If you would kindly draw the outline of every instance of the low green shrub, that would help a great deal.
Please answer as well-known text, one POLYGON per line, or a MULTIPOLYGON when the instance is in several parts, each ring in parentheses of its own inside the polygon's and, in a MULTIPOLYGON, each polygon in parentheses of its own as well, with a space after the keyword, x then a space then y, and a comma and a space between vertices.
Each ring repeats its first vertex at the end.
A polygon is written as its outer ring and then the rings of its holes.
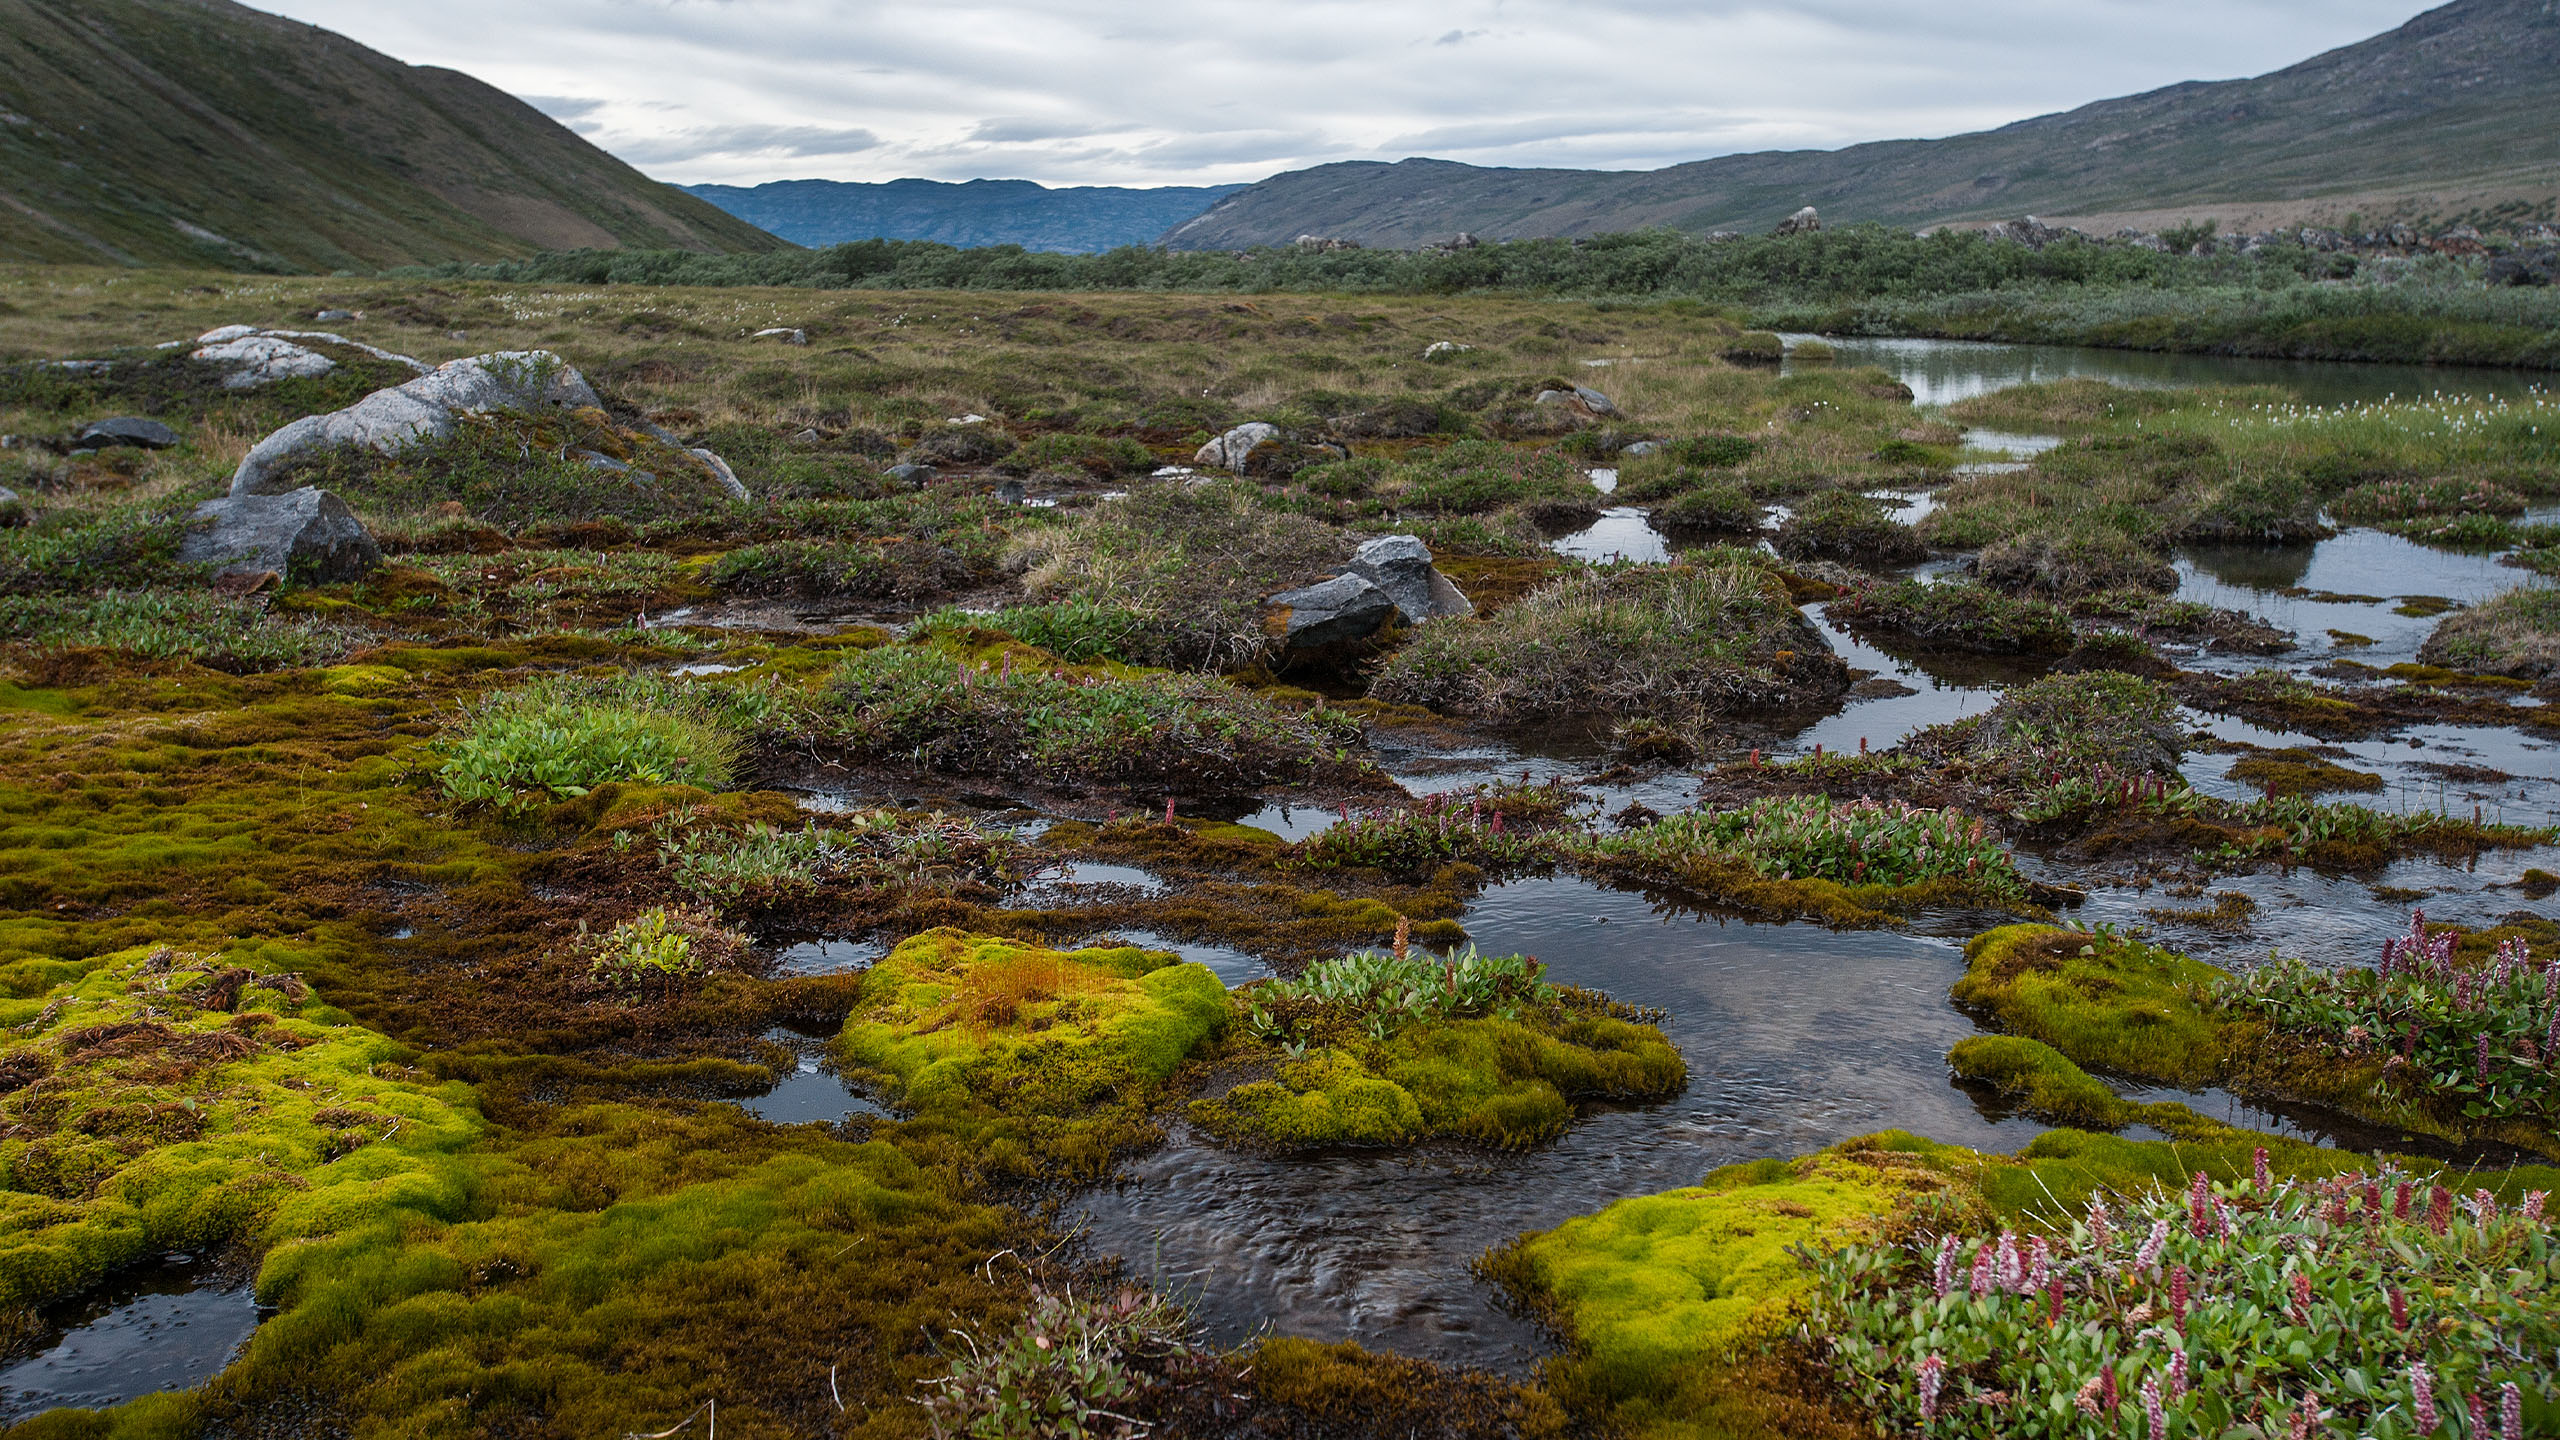
POLYGON ((1867 799, 1840 802, 1818 795, 1765 797, 1732 809, 1671 816, 1591 843, 1596 853, 1666 870, 1678 869, 1695 856, 1718 856, 1740 860, 1762 875, 1783 880, 1820 878, 1842 885, 1910 886, 1940 880, 1955 881, 1989 895, 2023 898, 2027 887, 2008 851, 1989 835, 1983 822, 1956 812, 1867 799))
POLYGON ((392 637, 367 627, 313 616, 275 613, 259 602, 201 591, 149 590, 94 595, 0 595, 0 641, 46 651, 96 647, 150 660, 184 659, 233 674, 324 666, 392 637))
POLYGON ((1597 494, 1582 468, 1560 455, 1525 453, 1493 441, 1464 440, 1391 468, 1376 490, 1400 511, 1428 514, 1479 514, 1515 505, 1548 502, 1596 504, 1597 494))
POLYGON ((1912 527, 1888 518, 1892 503, 1853 492, 1836 490, 1813 496, 1780 524, 1774 543, 1780 554, 1795 560, 1830 559, 1879 568, 1913 564, 1928 558, 1929 546, 1912 527))
POLYGON ((549 677, 490 696, 470 707, 437 743, 437 779, 453 799, 517 810, 588 792, 607 783, 684 784, 707 790, 723 789, 735 778, 747 734, 776 715, 781 704, 767 689, 723 686, 643 673, 629 673, 609 678, 549 677))
POLYGON ((2535 1434, 2560 1410, 2560 1387, 2544 1358, 2560 1343, 2560 1315, 2542 1295, 2560 1252, 2538 1192, 2507 1210, 2484 1189, 2461 1201, 2442 1185, 2393 1167, 2313 1182, 2274 1179, 2261 1148, 2254 1178, 2217 1184, 2199 1169, 2184 1196, 2163 1189, 2100 1198, 2054 1235, 1923 1233, 1902 1244, 1855 1243, 1813 1258, 1819 1280, 1813 1321, 1848 1392, 1887 1424, 1930 1434, 1983 1437, 2196 1434, 2416 1436, 2535 1434))
POLYGON ((915 622, 913 634, 928 635, 971 628, 1001 632, 1070 662, 1081 663, 1102 658, 1135 662, 1146 647, 1142 641, 1149 628, 1149 617, 1125 607, 1082 597, 1049 604, 1006 607, 992 611, 968 612, 952 609, 933 612, 915 622))
POLYGON ((1064 1287, 1035 1289, 1029 1311, 1008 1328, 966 1338, 966 1349, 951 1351, 952 1370, 921 1383, 931 1391, 921 1402, 937 1440, 947 1437, 1077 1437, 1125 1434, 1123 1413, 1169 1362, 1205 1364, 1210 1354, 1179 1307, 1156 1291, 1124 1287, 1105 1298, 1083 1297, 1064 1287))
POLYGON ((813 717, 823 735, 866 758, 894 760, 945 773, 992 775, 1081 788, 1097 784, 1172 784, 1189 793, 1254 790, 1279 781, 1301 781, 1351 769, 1347 748, 1359 742, 1357 722, 1332 710, 1289 712, 1213 676, 1078 669, 1023 646, 1007 650, 995 662, 965 660, 928 646, 899 644, 845 658, 824 687, 813 717))
POLYGON ((2334 971, 2315 969, 2300 959, 2277 960, 2224 983, 2218 992, 2222 1003, 2262 1014, 2277 1031, 2306 1036, 2362 1061, 2382 1056, 2382 1088, 2424 1095, 2455 1105, 2469 1118, 2560 1117, 2560 1085, 2554 1085, 2554 1066, 2560 1063, 2560 959, 2535 960, 2522 937, 2507 937, 2482 963, 2457 963, 2453 930, 2428 931, 2421 911, 2414 913, 2408 934, 2385 941, 2378 965, 2334 971))
POLYGON ((2442 478, 2431 480, 2390 480, 2360 485, 2346 491, 2330 502, 2331 511, 2341 520, 2363 525, 2469 513, 2512 516, 2526 509, 2526 498, 2503 486, 2482 480, 2442 478))
POLYGON ((164 585, 190 578, 175 559, 189 519, 186 506, 122 505, 97 511, 55 507, 41 512, 31 524, 0 527, 0 598, 127 590, 155 584, 164 585))
POLYGON ((1684 718, 1730 710, 1825 702, 1847 688, 1846 668, 1799 613, 1764 556, 1733 548, 1693 551, 1682 565, 1585 569, 1563 575, 1486 619, 1434 622, 1390 658, 1371 688, 1374 698, 1506 722, 1532 721, 1587 714, 1684 718))
POLYGON ((1444 864, 1461 861, 1493 872, 1554 862, 1561 852, 1554 830, 1571 824, 1584 806, 1560 785, 1535 786, 1503 784, 1429 795, 1411 806, 1345 810, 1344 820, 1297 843, 1294 862, 1312 869, 1375 868, 1401 877, 1426 878, 1444 864))
POLYGON ((1144 444, 1129 438, 1109 438, 1086 434, 1049 434, 1036 437, 1007 452, 997 462, 995 468, 1006 474, 1027 475, 1044 468, 1073 467, 1101 480, 1147 474, 1157 463, 1144 444))
POLYGON ((2560 586, 2521 586, 2445 617, 2422 645, 2418 657, 2423 663, 2472 672, 2531 679, 2560 674, 2560 586))
POLYGON ((1653 511, 1650 518, 1656 528, 1674 532, 1747 535, 1757 533, 1762 522, 1762 507, 1736 486, 1712 485, 1684 491, 1653 511))
POLYGON ((911 815, 879 809, 807 822, 797 831, 753 821, 739 828, 707 821, 704 807, 688 807, 662 817, 649 828, 661 872, 684 891, 703 899, 770 901, 842 884, 866 886, 936 884, 965 880, 986 884, 1005 884, 1027 879, 1040 868, 1013 833, 941 814, 911 815))
POLYGON ((738 962, 748 948, 744 939, 721 927, 715 915, 699 908, 655 906, 615 925, 611 930, 588 937, 582 947, 592 979, 622 990, 650 989, 697 978, 738 962))
POLYGON ((2015 598, 1976 582, 1934 584, 1905 579, 1890 585, 1867 585, 1831 602, 1827 614, 1863 638, 1879 634, 1902 637, 1933 648, 1985 654, 2058 654, 2071 650, 2076 636, 2069 615, 2056 606, 2036 600, 2015 598))

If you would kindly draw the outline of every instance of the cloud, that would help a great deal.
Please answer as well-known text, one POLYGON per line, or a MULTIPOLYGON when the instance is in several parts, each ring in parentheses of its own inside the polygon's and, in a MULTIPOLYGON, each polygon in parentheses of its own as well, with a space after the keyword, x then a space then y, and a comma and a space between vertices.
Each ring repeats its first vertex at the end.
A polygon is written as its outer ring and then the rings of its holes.
POLYGON ((1985 0, 1916 6, 1905 0, 1589 0, 1532 7, 1510 0, 1192 0, 1180 8, 1131 0, 948 0, 934 7, 853 0, 446 0, 431 6, 389 6, 374 0, 254 0, 414 63, 453 66, 519 95, 630 162, 673 181, 1022 177, 1054 184, 1231 183, 1326 161, 1433 154, 1494 165, 1649 168, 1741 150, 1809 148, 1982 129, 2172 82, 2262 73, 2397 25, 2430 5, 2423 0, 1985 0))

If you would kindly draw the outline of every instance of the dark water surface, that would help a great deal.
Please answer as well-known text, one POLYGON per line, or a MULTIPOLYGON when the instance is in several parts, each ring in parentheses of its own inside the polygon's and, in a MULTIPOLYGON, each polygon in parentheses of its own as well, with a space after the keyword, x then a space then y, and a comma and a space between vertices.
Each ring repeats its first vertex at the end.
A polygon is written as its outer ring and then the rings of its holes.
POLYGON ((1740 923, 1668 913, 1643 897, 1564 877, 1518 881, 1488 889, 1463 920, 1485 951, 1536 955, 1556 980, 1604 989, 1621 1001, 1670 1011, 1662 1026, 1691 1066, 1688 1092, 1665 1104, 1610 1110, 1581 1119, 1563 1140, 1524 1154, 1345 1151, 1286 1158, 1237 1156, 1186 1133, 1130 1166, 1124 1183, 1080 1201, 1089 1243, 1192 1299, 1195 1314, 1221 1339, 1238 1340, 1265 1325, 1286 1333, 1348 1339, 1438 1360, 1520 1370, 1544 1352, 1536 1328, 1506 1313, 1467 1267, 1490 1246, 1630 1196, 1679 1187, 1735 1160, 1798 1155, 1849 1136, 1895 1126, 1990 1150, 2012 1150, 2045 1127, 1989 1116, 1948 1080, 1944 1052, 1973 1029, 1946 999, 1962 958, 1951 941, 1896 934, 1740 923))
POLYGON ((161 1391, 188 1389, 208 1381, 237 1355, 261 1319, 250 1280, 215 1270, 189 1256, 174 1255, 122 1273, 95 1292, 47 1311, 35 1352, 0 1370, 0 1419, 13 1422, 56 1407, 100 1408, 161 1391))
POLYGON ((2514 398, 2560 387, 2551 372, 2475 367, 2276 360, 2079 347, 1915 338, 1787 336, 1789 344, 1818 338, 1835 352, 1834 365, 1880 367, 1912 388, 1919 405, 1945 405, 2025 383, 2087 378, 2135 388, 2167 388, 2202 385, 2276 385, 2295 391, 2307 402, 2325 405, 2423 397, 2438 394, 2514 398))

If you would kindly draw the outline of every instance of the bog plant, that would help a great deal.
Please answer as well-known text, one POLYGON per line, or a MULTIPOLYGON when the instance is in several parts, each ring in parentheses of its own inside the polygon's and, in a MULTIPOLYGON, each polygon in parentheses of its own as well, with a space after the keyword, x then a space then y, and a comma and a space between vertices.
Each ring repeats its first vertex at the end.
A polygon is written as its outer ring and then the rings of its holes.
POLYGON ((588 937, 581 945, 589 956, 588 969, 593 978, 615 988, 636 989, 699 976, 737 957, 745 948, 743 940, 723 929, 710 911, 681 907, 654 907, 620 923, 601 935, 588 937))
POLYGON ((2382 1089, 2456 1104, 2469 1119, 2560 1116, 2560 1076, 2555 1076, 2555 1052, 2560 1050, 2560 962, 2534 958, 2522 938, 2508 937, 2481 963, 2457 961, 2455 931, 2429 931, 2419 910, 2405 935, 2385 940, 2376 967, 2318 971, 2300 959, 2279 959, 2223 984, 2222 1003, 2261 1013, 2280 1031, 2306 1036, 2360 1061, 2383 1057, 2382 1089))
POLYGON ((2312 1181, 2274 1180, 2260 1148, 2253 1178, 2219 1185, 2198 1170, 2186 1191, 2095 1197, 2084 1215, 2047 1236, 1919 1233, 1902 1245, 1856 1244, 1815 1258, 1818 1297, 1808 1334, 1825 1337, 1835 1377, 1892 1432, 1942 1436, 2021 1437, 2362 1436, 2385 1440, 2443 1434, 2499 1440, 2549 1433, 2560 1409, 2550 1358, 2560 1343, 2560 1310, 2550 1303, 2560 1255, 2540 1191, 2505 1209, 2484 1189, 2467 1196, 2393 1167, 2312 1181))
POLYGON ((436 748, 442 762, 435 773, 446 792, 456 800, 518 810, 585 794, 606 783, 683 784, 713 791, 735 779, 748 731, 777 713, 780 701, 760 688, 715 686, 637 672, 601 679, 553 677, 489 696, 466 710, 436 748))
MULTIPOLYGON (((1007 832, 992 830, 937 812, 916 817, 886 810, 867 811, 789 830, 755 821, 737 829, 704 822, 702 807, 690 807, 661 818, 649 827, 661 872, 687 893, 708 900, 772 899, 812 893, 830 884, 928 884, 967 880, 996 883, 1026 878, 1037 866, 1024 861, 1022 844, 1007 832)), ((627 832, 620 832, 616 844, 627 844, 627 832)))
POLYGON ((1151 1378, 1147 1371, 1175 1364, 1204 1362, 1208 1355, 1179 1308, 1156 1292, 1124 1287, 1105 1299, 1082 1297, 1069 1288, 1035 1290, 1029 1312, 1009 1328, 982 1337, 953 1331, 966 1352, 945 1349, 954 1363, 949 1373, 920 1382, 933 1393, 917 1399, 937 1440, 1010 1440, 1014 1437, 1128 1436, 1146 1433, 1148 1425, 1114 1407, 1130 1407, 1151 1378))
POLYGON ((1558 860, 1566 848, 1555 830, 1572 822, 1582 805, 1578 797, 1558 784, 1535 786, 1523 783, 1430 794, 1411 806, 1343 810, 1343 821, 1298 843, 1295 862, 1313 869, 1374 868, 1393 874, 1427 876, 1444 863, 1462 862, 1493 870, 1533 867, 1558 860))
POLYGON ((2012 858, 1980 820, 1955 812, 1871 799, 1840 802, 1818 795, 1765 797, 1731 809, 1667 817, 1633 831, 1593 842, 1599 853, 1667 867, 1701 854, 1732 857, 1770 878, 1785 880, 1820 878, 1844 885, 1906 886, 1951 879, 1996 896, 2023 897, 2027 887, 2012 858))
POLYGON ((1399 947, 1395 953, 1365 951, 1310 966, 1298 981, 1270 980, 1241 993, 1243 1024, 1249 1033, 1298 1050, 1330 1024, 1348 1023, 1379 1042, 1408 1027, 1453 1019, 1495 1016, 1518 1021, 1529 1007, 1554 1005, 1561 993, 1543 980, 1543 965, 1523 956, 1483 956, 1471 945, 1442 957, 1399 947))

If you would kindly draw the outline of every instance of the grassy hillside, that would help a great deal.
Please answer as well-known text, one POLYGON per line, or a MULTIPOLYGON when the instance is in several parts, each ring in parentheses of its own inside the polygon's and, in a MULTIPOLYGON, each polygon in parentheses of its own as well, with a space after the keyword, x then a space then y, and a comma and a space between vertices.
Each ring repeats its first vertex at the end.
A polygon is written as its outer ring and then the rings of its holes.
POLYGON ((905 179, 881 183, 789 179, 751 187, 706 184, 685 187, 689 192, 799 245, 818 246, 873 239, 928 241, 964 247, 1012 244, 1039 251, 1089 253, 1148 243, 1168 227, 1188 219, 1242 185, 1134 188, 1097 186, 1050 188, 1028 180, 973 180, 961 183, 905 179))
POLYGON ((1281 175, 1238 193, 1163 237, 1173 247, 1209 249, 1284 243, 1307 232, 1407 248, 1467 231, 1491 238, 1582 235, 1652 227, 1765 229, 1804 204, 1818 205, 1826 219, 1910 224, 2314 197, 2369 197, 2376 217, 2452 188, 2507 197, 2508 213, 2547 216, 2560 192, 2560 131, 2542 120, 2560 100, 2560 7, 2551 0, 2457 0, 2391 32, 2252 80, 2182 84, 1948 140, 1881 142, 1825 152, 1772 152, 1729 156, 1648 172, 1488 169, 1429 159, 1335 164, 1281 175))
POLYGON ((703 251, 766 251, 785 243, 677 189, 651 180, 519 101, 459 72, 406 65, 329 32, 220 0, 0 0, 0 259, 323 271, 417 262, 490 259, 561 248, 669 247, 703 251))

